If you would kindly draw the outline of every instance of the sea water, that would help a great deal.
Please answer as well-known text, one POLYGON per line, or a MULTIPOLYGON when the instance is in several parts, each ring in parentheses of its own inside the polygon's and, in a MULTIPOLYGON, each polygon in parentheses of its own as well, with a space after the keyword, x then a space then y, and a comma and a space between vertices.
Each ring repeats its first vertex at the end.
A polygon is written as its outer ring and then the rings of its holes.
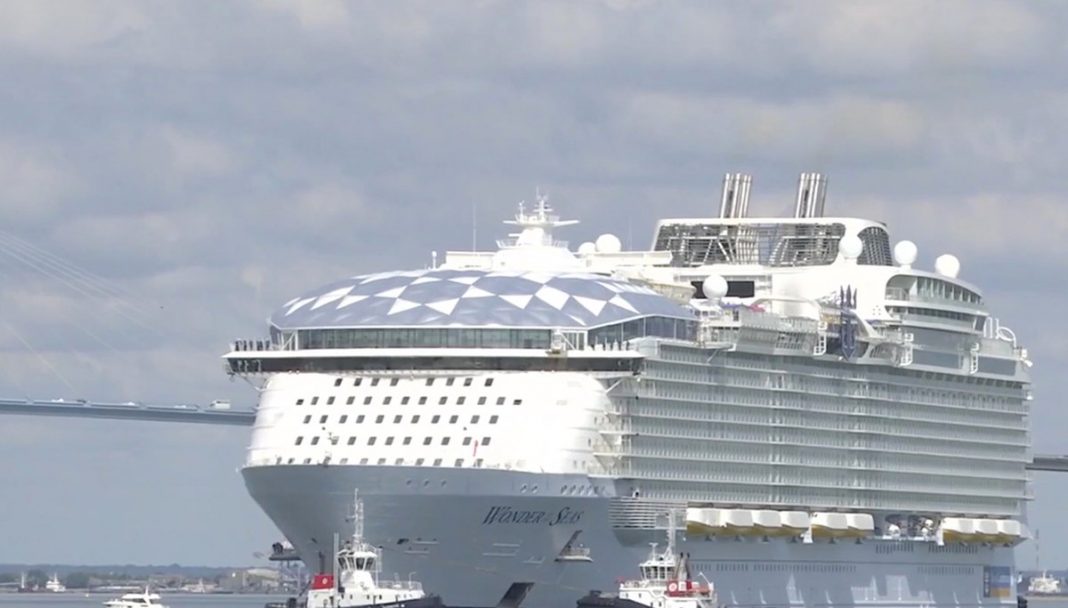
MULTIPOLYGON (((9 593, 0 594, 0 608, 101 608, 104 602, 121 594, 95 594, 71 593, 58 594, 40 593, 27 594, 9 593)), ((162 596, 162 602, 169 608, 262 608, 268 601, 284 601, 284 596, 249 595, 243 594, 168 594, 162 596)), ((1049 608, 1068 608, 1068 605, 1055 607, 1050 604, 1049 608)))

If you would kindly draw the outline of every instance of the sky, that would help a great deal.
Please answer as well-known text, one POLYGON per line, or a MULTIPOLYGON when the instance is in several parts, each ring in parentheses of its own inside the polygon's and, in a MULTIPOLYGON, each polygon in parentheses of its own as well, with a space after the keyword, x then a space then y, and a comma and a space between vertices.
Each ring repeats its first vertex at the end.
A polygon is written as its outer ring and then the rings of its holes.
MULTIPOLYGON (((226 378, 220 358, 231 339, 262 337, 270 312, 296 295, 344 275, 429 265, 431 251, 492 247, 516 205, 540 188, 563 215, 583 222, 560 235, 576 243, 613 231, 628 247, 648 248, 657 218, 715 215, 725 171, 753 174, 751 215, 790 213, 798 172, 819 170, 828 176, 827 213, 886 220, 893 238, 916 241, 921 269, 945 252, 962 259, 962 278, 981 287, 994 314, 1014 330, 1034 361, 1033 439, 1036 452, 1068 453, 1068 415, 1060 398, 1068 351, 1063 303, 1068 291, 1068 207, 1061 201, 1068 185, 1068 7, 1060 2, 654 2, 645 0, 412 2, 250 0, 185 2, 5 0, 0 12, 0 396, 205 403, 219 397, 250 407, 257 397, 250 385, 226 378)), ((247 494, 239 476, 248 429, 7 416, 0 418, 0 562, 246 564, 279 536, 247 494)), ((1037 473, 1031 527, 1042 529, 1044 566, 1068 567, 1068 532, 1062 524, 1068 477, 1037 473)), ((1024 566, 1034 564, 1033 545, 1018 551, 1024 566)))

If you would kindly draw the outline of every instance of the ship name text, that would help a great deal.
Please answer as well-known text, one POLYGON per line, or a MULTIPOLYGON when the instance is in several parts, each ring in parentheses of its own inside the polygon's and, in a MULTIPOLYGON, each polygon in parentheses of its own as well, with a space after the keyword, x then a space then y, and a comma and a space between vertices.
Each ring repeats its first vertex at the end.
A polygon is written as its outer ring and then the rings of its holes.
POLYGON ((482 525, 501 524, 509 524, 546 525, 550 526, 572 524, 577 524, 581 519, 584 512, 565 507, 555 512, 539 510, 520 510, 505 506, 493 506, 489 510, 482 521, 482 525))

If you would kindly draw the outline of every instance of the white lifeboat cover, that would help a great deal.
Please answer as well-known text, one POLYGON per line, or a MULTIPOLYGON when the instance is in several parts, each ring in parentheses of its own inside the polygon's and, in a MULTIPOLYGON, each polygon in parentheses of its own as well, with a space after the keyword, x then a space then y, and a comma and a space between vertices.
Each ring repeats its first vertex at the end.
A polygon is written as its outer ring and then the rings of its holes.
POLYGON ((872 515, 864 513, 858 514, 848 514, 847 517, 848 526, 851 531, 855 531, 867 533, 874 533, 874 519, 872 515))
POLYGON ((945 518, 942 523, 942 527, 944 531, 970 535, 975 533, 975 528, 974 524, 975 520, 967 518, 945 518))
POLYGON ((723 510, 721 514, 721 522, 724 526, 738 528, 751 528, 754 522, 753 521, 752 511, 739 509, 731 509, 729 510, 723 510))
POLYGON ((767 529, 776 529, 782 527, 781 517, 779 512, 770 510, 754 510, 752 513, 752 521, 755 526, 767 529))
POLYGON ((1012 537, 1018 537, 1022 536, 1022 531, 1021 522, 1014 520, 998 520, 998 530, 1000 534, 1012 537))
POLYGON ((780 520, 783 527, 799 530, 803 530, 808 528, 810 523, 810 517, 807 512, 799 511, 786 511, 780 513, 780 520))
POLYGON ((710 508, 688 508, 686 513, 687 525, 693 525, 710 528, 717 528, 722 527, 720 509, 710 508))
POLYGON ((812 523, 813 527, 819 527, 834 531, 844 531, 848 530, 848 522, 846 514, 840 513, 815 513, 812 518, 812 523))

